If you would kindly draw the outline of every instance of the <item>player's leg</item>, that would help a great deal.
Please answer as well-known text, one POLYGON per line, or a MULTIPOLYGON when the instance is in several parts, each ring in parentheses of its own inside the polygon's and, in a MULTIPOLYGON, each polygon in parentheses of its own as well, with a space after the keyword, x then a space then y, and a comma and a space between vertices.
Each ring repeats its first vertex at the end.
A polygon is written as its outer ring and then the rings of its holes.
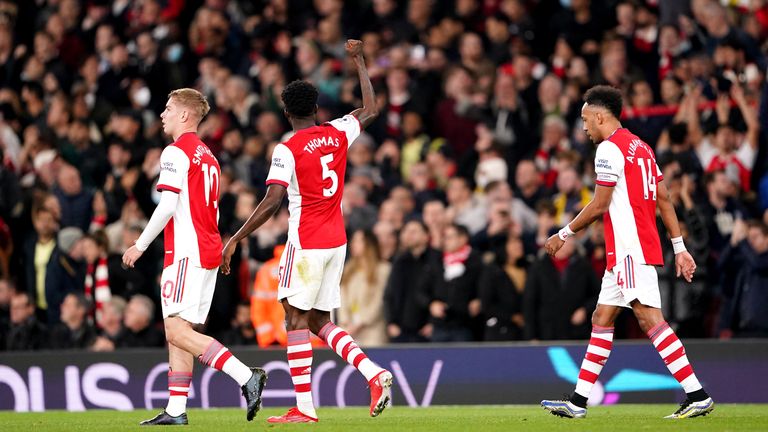
POLYGON ((688 359, 683 345, 672 328, 666 322, 660 309, 655 307, 645 305, 636 299, 632 304, 633 310, 643 331, 647 334, 669 371, 680 384, 686 393, 686 399, 680 406, 676 412, 666 418, 687 418, 705 415, 714 410, 714 403, 698 380, 688 359))
POLYGON ((598 378, 611 352, 613 343, 614 323, 622 308, 626 304, 619 289, 617 272, 611 271, 606 271, 602 281, 601 290, 597 307, 592 316, 592 332, 587 350, 582 362, 575 390, 567 400, 543 400, 541 404, 543 408, 555 415, 568 418, 581 418, 586 416, 587 402, 592 389, 598 378))
POLYGON ((186 407, 190 385, 192 380, 194 361, 194 356, 170 343, 169 345, 169 371, 168 375, 169 397, 166 412, 170 415, 176 417, 186 412, 186 407))
POLYGON ((614 305, 605 305, 599 304, 592 317, 592 331, 588 347, 582 362, 575 390, 571 398, 572 402, 581 407, 586 407, 589 396, 594 385, 597 381, 612 349, 614 332, 614 323, 622 308, 614 305))
POLYGON ((153 418, 141 422, 140 425, 183 425, 188 424, 186 412, 186 405, 191 382, 194 359, 192 355, 185 351, 169 343, 169 367, 168 378, 169 398, 165 410, 153 418))
POLYGON ((178 316, 172 316, 165 319, 165 330, 169 343, 194 356, 204 365, 212 367, 225 373, 231 377, 242 387, 253 376, 253 371, 239 360, 225 347, 215 339, 194 330, 191 323, 178 316))
POLYGON ((376 417, 385 409, 391 397, 391 387, 393 378, 391 373, 372 362, 349 334, 348 332, 332 323, 330 317, 330 310, 340 307, 340 283, 346 251, 345 247, 342 247, 326 251, 327 257, 322 285, 309 316, 309 328, 343 359, 356 368, 368 381, 371 392, 370 416, 376 417))
POLYGON ((311 369, 313 358, 312 346, 310 342, 310 331, 308 327, 308 319, 309 311, 297 307, 290 304, 291 300, 300 304, 300 294, 281 300, 285 311, 287 335, 287 360, 296 395, 296 406, 283 415, 271 417, 267 420, 272 423, 310 423, 319 421, 314 405, 311 390, 311 369))
POLYGON ((234 379, 241 388, 247 403, 247 420, 252 420, 261 405, 261 395, 266 379, 266 373, 258 368, 250 368, 244 364, 219 342, 211 337, 198 332, 192 326, 196 324, 202 324, 206 321, 215 288, 217 269, 205 269, 188 265, 184 259, 179 262, 179 267, 174 274, 175 280, 172 295, 168 296, 166 290, 163 291, 163 313, 166 338, 170 344, 192 355, 205 365, 222 371, 234 379))
POLYGON ((705 415, 714 409, 714 403, 698 381, 688 360, 682 343, 664 319, 661 309, 661 301, 658 283, 658 274, 654 266, 635 264, 632 258, 628 257, 624 267, 628 275, 626 284, 623 288, 624 297, 630 302, 631 306, 641 328, 649 337, 668 369, 687 394, 686 400, 680 405, 679 409, 667 418, 685 418, 705 415))
POLYGON ((349 364, 355 367, 368 381, 371 392, 370 415, 375 418, 386 408, 391 398, 391 387, 393 383, 393 377, 391 373, 372 362, 349 334, 343 329, 331 322, 329 312, 321 310, 313 310, 310 320, 310 329, 324 341, 343 359, 349 364))
POLYGON ((330 348, 334 350, 337 354, 349 364, 353 366, 369 381, 370 381, 385 370, 371 361, 346 330, 335 325, 330 319, 330 312, 313 309, 310 314, 310 330, 327 343, 330 348))
MULTIPOLYGON (((193 356, 187 352, 169 343, 169 362, 168 385, 170 393, 166 409, 153 418, 141 422, 140 425, 159 425, 188 424, 185 412, 188 391, 191 381, 193 366, 193 356)), ((164 319, 170 314, 179 312, 184 306, 181 301, 182 297, 179 288, 181 272, 184 268, 185 260, 180 260, 165 268, 161 275, 161 306, 164 319)))
POLYGON ((322 270, 322 263, 318 263, 314 251, 297 249, 289 242, 281 258, 279 277, 278 296, 284 308, 287 334, 287 360, 296 395, 297 406, 281 416, 268 417, 268 423, 312 423, 318 421, 311 390, 311 370, 313 355, 308 322, 310 309, 319 289, 319 275, 322 270))

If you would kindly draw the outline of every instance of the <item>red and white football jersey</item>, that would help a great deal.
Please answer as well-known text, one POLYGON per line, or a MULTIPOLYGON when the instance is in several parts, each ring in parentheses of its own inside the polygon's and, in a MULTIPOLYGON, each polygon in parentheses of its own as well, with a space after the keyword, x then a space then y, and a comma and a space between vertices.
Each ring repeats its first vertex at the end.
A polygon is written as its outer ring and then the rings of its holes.
POLYGON ((161 169, 157 187, 158 191, 168 190, 179 194, 179 201, 173 217, 164 228, 165 253, 164 268, 183 258, 188 258, 191 265, 208 269, 212 269, 220 266, 223 248, 217 224, 219 215, 218 205, 220 178, 220 168, 218 162, 208 147, 193 133, 185 133, 174 143, 166 147, 161 154, 161 169))
POLYGON ((614 187, 608 212, 604 213, 604 220, 607 266, 608 271, 630 255, 636 263, 651 265, 663 265, 663 260, 656 222, 657 183, 664 179, 656 162, 654 153, 650 147, 635 135, 624 128, 620 128, 604 141, 598 145, 595 158, 596 184, 614 187))
POLYGON ((347 115, 324 124, 299 130, 287 142, 276 145, 272 157, 272 162, 266 183, 284 185, 287 189, 289 204, 289 222, 288 241, 299 249, 326 249, 338 247, 346 244, 345 226, 341 208, 348 148, 361 132, 361 126, 357 118, 351 115, 347 115))

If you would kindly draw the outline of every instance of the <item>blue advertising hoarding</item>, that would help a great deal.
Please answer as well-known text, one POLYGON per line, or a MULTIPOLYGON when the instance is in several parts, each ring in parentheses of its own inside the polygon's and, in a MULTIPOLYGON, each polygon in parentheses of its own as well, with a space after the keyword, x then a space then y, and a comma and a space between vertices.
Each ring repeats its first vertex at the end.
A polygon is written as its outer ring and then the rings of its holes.
MULTIPOLYGON (((586 345, 582 343, 571 344, 443 345, 413 345, 366 350, 370 358, 392 371, 395 378, 393 403, 406 407, 465 404, 531 404, 572 391, 586 345)), ((64 352, 4 353, 0 356, 0 409, 22 411, 57 409, 76 411, 98 408, 126 410, 163 407, 167 398, 167 352, 163 350, 127 350, 113 353, 64 352)), ((768 403, 768 341, 688 341, 685 346, 697 376, 718 402, 768 403)), ((676 403, 684 395, 649 342, 617 342, 589 403, 613 404, 625 402, 676 403)), ((369 394, 362 376, 327 349, 314 350, 312 383, 315 403, 321 406, 355 406, 369 404, 369 394)), ((263 366, 271 375, 264 396, 264 406, 289 406, 294 404, 293 389, 283 349, 261 350, 235 347, 231 350, 247 364, 263 366)), ((238 386, 223 373, 196 365, 189 402, 190 407, 237 407, 243 404, 238 386)))

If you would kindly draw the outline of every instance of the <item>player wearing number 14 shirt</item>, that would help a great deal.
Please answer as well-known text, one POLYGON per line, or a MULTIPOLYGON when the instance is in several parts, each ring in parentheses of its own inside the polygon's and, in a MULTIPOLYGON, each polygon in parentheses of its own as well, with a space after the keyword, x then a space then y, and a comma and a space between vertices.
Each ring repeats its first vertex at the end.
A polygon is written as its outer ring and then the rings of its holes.
POLYGON ((677 218, 652 149, 635 135, 621 126, 619 119, 622 109, 622 96, 618 90, 607 86, 596 86, 586 92, 582 112, 585 133, 598 145, 595 158, 596 185, 594 198, 573 221, 547 240, 544 248, 553 256, 570 237, 602 216, 604 221, 607 265, 596 309, 592 318, 592 335, 577 380, 575 391, 567 400, 545 400, 540 404, 554 415, 570 418, 586 417, 588 397, 612 349, 614 322, 622 307, 632 308, 640 326, 647 334, 668 369, 686 393, 686 398, 677 410, 666 418, 688 418, 705 415, 713 410, 714 403, 698 380, 687 358, 684 346, 662 316, 656 266, 664 265, 656 223, 657 204, 663 221, 672 238, 677 275, 691 282, 696 265, 685 248, 677 218))
POLYGON ((348 40, 345 49, 356 65, 363 98, 363 107, 329 123, 316 124, 318 90, 307 81, 295 81, 287 85, 281 95, 285 107, 284 111, 295 133, 291 138, 275 147, 267 180, 268 187, 266 195, 242 227, 224 247, 222 272, 229 273, 229 261, 237 244, 276 212, 287 192, 289 204, 289 228, 287 244, 280 261, 278 295, 286 313, 288 363, 296 394, 297 406, 281 416, 269 417, 269 423, 313 423, 318 421, 312 397, 311 382, 312 348, 310 341, 310 331, 320 337, 340 356, 364 375, 371 390, 370 416, 376 417, 385 409, 390 398, 392 374, 373 363, 345 330, 334 325, 330 320, 330 311, 340 306, 339 288, 346 252, 346 237, 341 205, 344 184, 347 150, 365 127, 378 115, 373 89, 366 70, 360 41, 348 40))

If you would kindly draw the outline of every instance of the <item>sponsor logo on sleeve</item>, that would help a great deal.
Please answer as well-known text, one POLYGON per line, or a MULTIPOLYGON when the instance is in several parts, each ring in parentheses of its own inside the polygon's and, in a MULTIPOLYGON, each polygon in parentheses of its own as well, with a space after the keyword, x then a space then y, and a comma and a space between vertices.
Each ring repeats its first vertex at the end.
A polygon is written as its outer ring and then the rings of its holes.
POLYGON ((276 157, 272 159, 272 166, 283 169, 285 168, 285 166, 281 159, 276 157))
POLYGON ((174 174, 177 172, 174 166, 173 162, 162 162, 161 165, 161 171, 166 171, 174 174))
POLYGON ((607 159, 596 159, 595 166, 596 169, 601 169, 611 171, 613 170, 612 166, 609 160, 607 159))

